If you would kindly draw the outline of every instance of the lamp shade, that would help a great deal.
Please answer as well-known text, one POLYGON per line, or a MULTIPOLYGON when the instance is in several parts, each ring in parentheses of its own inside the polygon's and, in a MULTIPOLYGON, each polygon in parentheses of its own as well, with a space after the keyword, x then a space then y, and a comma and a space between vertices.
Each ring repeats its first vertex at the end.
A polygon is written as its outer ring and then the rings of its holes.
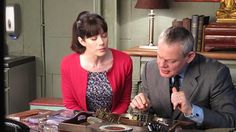
POLYGON ((168 8, 168 4, 167 0, 137 0, 137 2, 135 6, 135 8, 150 9, 164 9, 168 8))

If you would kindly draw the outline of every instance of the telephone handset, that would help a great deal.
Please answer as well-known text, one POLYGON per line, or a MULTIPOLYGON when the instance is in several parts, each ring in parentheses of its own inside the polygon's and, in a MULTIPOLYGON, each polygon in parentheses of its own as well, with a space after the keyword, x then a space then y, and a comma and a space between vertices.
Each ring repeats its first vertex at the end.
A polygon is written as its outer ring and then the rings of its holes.
POLYGON ((6 118, 4 124, 5 122, 5 131, 8 132, 14 131, 21 132, 29 132, 30 130, 30 128, 26 125, 23 123, 12 119, 6 118))

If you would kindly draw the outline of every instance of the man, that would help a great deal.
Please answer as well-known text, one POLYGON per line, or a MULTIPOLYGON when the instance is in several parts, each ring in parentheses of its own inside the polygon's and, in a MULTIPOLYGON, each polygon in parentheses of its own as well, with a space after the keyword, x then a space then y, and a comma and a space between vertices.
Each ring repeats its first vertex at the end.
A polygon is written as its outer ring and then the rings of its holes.
POLYGON ((189 31, 182 27, 170 27, 161 34, 158 41, 157 59, 146 63, 141 77, 142 81, 142 92, 135 96, 130 105, 133 109, 137 109, 145 111, 148 110, 153 112, 160 117, 178 120, 193 121, 199 126, 203 128, 226 127, 224 128, 232 127, 236 127, 236 93, 232 81, 229 70, 225 65, 215 60, 207 58, 199 54, 192 51, 194 42, 192 35, 189 31), (180 77, 180 87, 169 87, 174 82, 172 78, 177 75, 180 77))

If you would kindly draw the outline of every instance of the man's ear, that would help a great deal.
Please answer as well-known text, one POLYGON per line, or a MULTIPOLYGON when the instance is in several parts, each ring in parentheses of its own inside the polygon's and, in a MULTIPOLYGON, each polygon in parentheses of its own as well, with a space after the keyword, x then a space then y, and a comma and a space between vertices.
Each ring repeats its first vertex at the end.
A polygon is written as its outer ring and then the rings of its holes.
POLYGON ((86 44, 84 40, 80 37, 78 37, 78 40, 81 45, 86 46, 86 44))
POLYGON ((187 63, 193 62, 192 61, 195 57, 196 53, 192 51, 191 51, 187 54, 186 59, 187 59, 187 63))

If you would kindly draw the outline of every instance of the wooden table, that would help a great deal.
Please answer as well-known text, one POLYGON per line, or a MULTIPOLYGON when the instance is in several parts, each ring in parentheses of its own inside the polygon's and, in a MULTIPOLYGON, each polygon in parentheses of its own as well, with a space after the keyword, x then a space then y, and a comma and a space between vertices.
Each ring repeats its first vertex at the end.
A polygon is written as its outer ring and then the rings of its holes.
MULTIPOLYGON (((60 129, 58 129, 58 131, 63 132, 78 132, 76 131, 83 132, 100 132, 102 131, 98 128, 103 125, 108 125, 112 123, 104 122, 103 123, 99 123, 90 125, 85 123, 79 124, 74 124, 64 125, 62 130, 60 129)), ((52 112, 54 111, 49 111, 37 109, 33 110, 30 110, 17 113, 12 114, 7 116, 7 118, 16 119, 16 120, 21 122, 27 124, 25 125, 30 125, 26 123, 24 121, 24 119, 30 116, 35 115, 41 112, 52 112), (15 118, 16 117, 21 117, 19 118, 15 118), (13 116, 14 118, 12 118, 13 116)), ((182 132, 228 132, 236 129, 232 128, 217 128, 215 129, 200 130, 190 129, 183 129, 182 132)), ((148 132, 148 130, 146 126, 141 127, 137 126, 129 126, 127 127, 131 127, 133 132, 148 132)), ((40 130, 37 128, 38 126, 36 123, 33 127, 32 124, 28 127, 30 127, 30 132, 37 132, 40 130)))
MULTIPOLYGON (((33 124, 26 121, 26 118, 44 113, 48 113, 49 114, 54 111, 47 110, 41 109, 32 109, 34 110, 29 110, 12 114, 9 115, 5 118, 9 118, 20 122, 30 127, 30 131, 32 132, 36 132, 40 130, 39 129, 38 124, 33 124)), ((99 126, 105 125, 112 124, 107 122, 108 123, 101 123, 89 125, 88 123, 76 124, 69 123, 69 124, 62 126, 64 127, 63 130, 59 129, 57 130, 61 132, 66 132, 68 129, 68 132, 78 131, 81 132, 100 132, 99 126)), ((134 126, 130 126, 128 127, 132 127, 134 132, 147 132, 147 128, 145 127, 134 126)))

